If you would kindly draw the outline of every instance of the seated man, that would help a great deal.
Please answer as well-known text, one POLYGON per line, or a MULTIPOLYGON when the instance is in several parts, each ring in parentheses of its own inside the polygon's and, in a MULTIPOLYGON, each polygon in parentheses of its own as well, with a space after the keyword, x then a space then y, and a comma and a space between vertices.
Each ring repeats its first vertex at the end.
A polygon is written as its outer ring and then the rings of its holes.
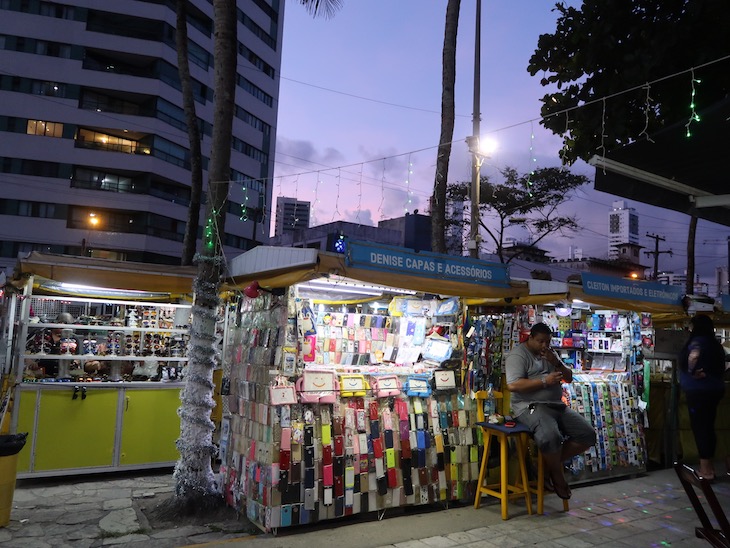
POLYGON ((506 373, 507 389, 512 393, 511 404, 515 419, 530 428, 542 453, 547 473, 546 483, 561 498, 569 500, 571 493, 563 472, 563 462, 585 451, 596 443, 596 434, 590 423, 581 415, 562 403, 562 391, 561 382, 572 382, 572 372, 550 347, 552 332, 545 323, 537 323, 532 327, 528 340, 516 347, 506 356, 506 373))

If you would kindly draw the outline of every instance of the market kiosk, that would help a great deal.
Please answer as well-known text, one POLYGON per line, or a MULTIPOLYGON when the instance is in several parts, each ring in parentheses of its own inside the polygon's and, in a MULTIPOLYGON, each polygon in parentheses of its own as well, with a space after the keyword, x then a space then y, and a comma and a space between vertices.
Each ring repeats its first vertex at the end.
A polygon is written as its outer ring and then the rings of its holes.
POLYGON ((464 327, 464 297, 517 298, 530 294, 527 284, 510 284, 505 265, 351 241, 346 254, 323 253, 313 249, 257 248, 234 260, 231 265, 235 283, 245 288, 246 297, 230 310, 228 345, 224 353, 224 373, 229 414, 224 416, 221 437, 221 473, 228 503, 242 510, 252 522, 267 530, 402 506, 473 499, 482 445, 475 404, 465 389, 464 327))
MULTIPOLYGON (((528 336, 530 327, 538 321, 548 324, 555 335, 552 345, 559 353, 565 363, 574 369, 573 383, 564 385, 563 401, 584 415, 598 433, 597 445, 582 455, 576 456, 570 464, 569 482, 573 484, 634 475, 647 470, 646 447, 648 419, 649 387, 649 370, 644 358, 653 349, 654 333, 654 318, 682 318, 686 316, 680 304, 682 295, 679 289, 654 283, 583 273, 579 283, 535 280, 527 280, 531 287, 529 298, 511 301, 518 304, 512 314, 492 306, 489 314, 473 317, 477 335, 473 342, 488 368, 489 382, 498 383, 501 377, 502 356, 516 344, 528 336)), ((479 311, 478 301, 470 300, 470 310, 479 311)))
POLYGON ((605 418, 595 423, 599 438, 600 470, 591 475, 615 477, 647 470, 648 456, 664 436, 665 422, 656 420, 656 416, 666 412, 655 399, 650 383, 651 369, 649 360, 655 353, 657 325, 682 320, 687 316, 681 304, 683 295, 681 288, 652 282, 615 278, 583 272, 580 287, 571 288, 571 295, 576 299, 592 303, 592 312, 586 316, 583 338, 584 357, 588 359, 583 368, 585 372, 574 377, 573 389, 591 393, 593 402, 606 410, 605 418), (604 453, 609 465, 603 466, 604 453))
MULTIPOLYGON (((593 481, 646 470, 637 348, 642 344, 641 314, 632 313, 625 296, 591 294, 591 276, 582 285, 510 279, 503 265, 350 241, 348 253, 337 255, 309 249, 256 248, 233 261, 234 283, 245 288, 246 298, 228 308, 229 343, 224 350, 225 413, 221 435, 221 474, 227 501, 263 529, 268 530, 401 506, 473 499, 483 445, 473 395, 476 390, 502 387, 503 355, 525 338, 534 322, 544 321, 553 327, 563 360, 576 368, 575 381, 565 388, 564 399, 596 426, 600 438, 595 448, 573 460, 571 482, 593 481), (561 309, 565 302, 572 303, 568 315, 561 309), (589 307, 590 297, 599 303, 598 309, 589 307)), ((656 303, 655 311, 675 310, 672 305, 656 303)), ((509 397, 498 412, 509 415, 509 397)), ((622 291, 615 285, 630 281, 610 279, 614 291, 622 291)))
POLYGON ((141 469, 172 466, 179 458, 175 443, 180 431, 178 412, 182 369, 186 363, 192 281, 195 268, 165 268, 153 265, 36 253, 19 260, 16 272, 5 292, 8 365, 5 375, 13 386, 12 431, 29 432, 27 444, 18 459, 18 478, 22 478, 141 469), (69 323, 57 323, 62 312, 71 316, 69 323))

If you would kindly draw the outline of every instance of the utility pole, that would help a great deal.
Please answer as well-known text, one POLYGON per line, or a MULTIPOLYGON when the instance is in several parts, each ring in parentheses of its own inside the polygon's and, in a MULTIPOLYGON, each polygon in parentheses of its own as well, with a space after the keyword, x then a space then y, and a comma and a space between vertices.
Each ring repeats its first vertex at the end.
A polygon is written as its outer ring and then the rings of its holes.
POLYGON ((481 37, 481 0, 477 0, 476 7, 475 45, 474 64, 474 86, 473 109, 473 131, 468 143, 473 159, 471 195, 470 238, 469 243, 470 257, 479 259, 479 229, 480 213, 479 209, 480 195, 480 171, 482 160, 479 155, 480 141, 480 59, 481 37))
POLYGON ((643 251, 648 256, 653 256, 654 262, 654 266, 653 279, 656 280, 658 273, 658 261, 659 255, 663 253, 667 253, 672 257, 673 253, 671 249, 667 250, 659 250, 659 241, 665 241, 665 238, 659 236, 655 234, 646 233, 647 237, 655 240, 654 251, 643 251))

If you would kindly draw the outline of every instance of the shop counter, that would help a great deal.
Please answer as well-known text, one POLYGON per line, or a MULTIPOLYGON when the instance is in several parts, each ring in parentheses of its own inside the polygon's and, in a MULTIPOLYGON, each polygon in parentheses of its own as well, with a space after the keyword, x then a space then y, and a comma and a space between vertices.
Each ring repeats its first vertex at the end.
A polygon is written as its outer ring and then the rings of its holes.
POLYGON ((15 397, 19 407, 17 431, 29 432, 27 450, 18 455, 18 478, 24 478, 152 468, 172 466, 178 458, 175 442, 180 432, 177 410, 180 405, 179 393, 184 383, 176 382, 37 382, 18 384, 15 397))

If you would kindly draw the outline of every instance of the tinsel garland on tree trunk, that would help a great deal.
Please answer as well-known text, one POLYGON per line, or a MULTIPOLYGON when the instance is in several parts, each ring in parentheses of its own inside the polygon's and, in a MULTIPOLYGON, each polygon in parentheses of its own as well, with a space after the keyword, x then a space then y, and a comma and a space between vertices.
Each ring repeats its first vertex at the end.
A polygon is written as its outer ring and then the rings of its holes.
POLYGON ((189 357, 185 375, 185 385, 181 392, 182 405, 178 411, 181 421, 181 434, 176 443, 180 456, 174 471, 176 496, 190 498, 218 493, 211 462, 217 450, 211 438, 216 427, 210 417, 215 402, 212 396, 214 388, 213 371, 221 356, 216 346, 216 324, 219 301, 218 292, 220 283, 219 272, 219 258, 198 256, 199 272, 194 284, 195 300, 192 309, 192 322, 190 333, 189 357))

